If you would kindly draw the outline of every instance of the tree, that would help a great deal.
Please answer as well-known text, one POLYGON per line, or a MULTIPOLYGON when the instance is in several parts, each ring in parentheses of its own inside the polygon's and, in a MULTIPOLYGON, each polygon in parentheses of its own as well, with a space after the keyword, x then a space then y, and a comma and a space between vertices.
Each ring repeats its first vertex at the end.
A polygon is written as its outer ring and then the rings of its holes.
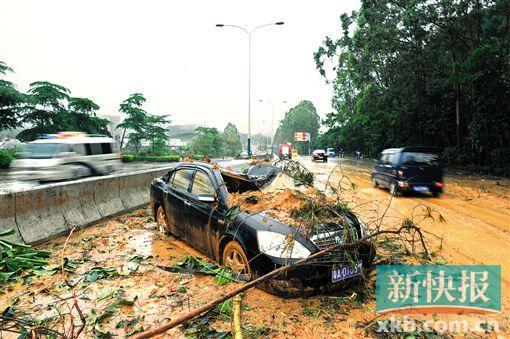
POLYGON ((156 149, 160 149, 165 147, 166 142, 169 138, 166 133, 168 129, 164 126, 172 122, 168 119, 168 115, 147 115, 147 125, 145 129, 145 139, 150 140, 151 142, 152 153, 156 153, 156 149))
POLYGON ((110 122, 106 119, 98 117, 95 111, 99 109, 98 105, 88 98, 76 98, 70 97, 70 90, 63 86, 49 82, 43 81, 31 83, 26 102, 20 109, 23 124, 31 127, 22 131, 17 137, 21 140, 28 141, 36 139, 40 134, 53 133, 57 133, 63 131, 80 131, 95 134, 102 134, 110 136, 107 127, 110 122))
POLYGON ((224 155, 232 157, 236 157, 240 155, 242 148, 241 138, 236 126, 229 122, 223 131, 221 136, 223 141, 224 151, 224 155))
POLYGON ((123 122, 116 127, 123 129, 120 147, 122 150, 126 131, 130 130, 129 137, 129 142, 135 147, 137 154, 139 151, 140 143, 144 138, 147 125, 147 112, 142 108, 146 100, 142 93, 133 93, 125 100, 120 105, 120 112, 127 115, 123 122))
POLYGON ((203 155, 210 157, 215 157, 223 155, 223 141, 221 136, 219 132, 216 128, 202 127, 197 127, 195 130, 197 134, 191 141, 190 145, 190 149, 196 154, 203 155))
POLYGON ((40 134, 55 133, 65 130, 71 130, 72 124, 69 123, 68 114, 66 107, 67 100, 69 99, 69 89, 60 85, 44 81, 30 83, 30 88, 28 92, 28 99, 26 104, 23 108, 23 115, 22 122, 33 127, 24 130, 18 136, 19 140, 28 141, 36 139, 40 134))
POLYGON ((379 1, 363 0, 358 11, 340 16, 342 29, 339 38, 327 37, 314 55, 317 67, 326 80, 333 83, 334 92, 332 100, 334 111, 328 114, 325 121, 326 125, 335 132, 337 142, 352 150, 358 147, 370 155, 376 155, 382 148, 410 145, 425 145, 436 146, 463 163, 474 162, 487 164, 497 160, 495 154, 505 153, 510 159, 510 95, 510 28, 509 24, 510 2, 501 0, 383 0, 379 1), (325 66, 332 64, 332 69, 325 66))
POLYGON ((311 134, 311 140, 313 141, 318 135, 320 118, 313 104, 309 101, 304 100, 287 112, 276 131, 274 139, 276 145, 289 142, 292 142, 294 146, 298 151, 298 152, 303 154, 308 152, 309 142, 294 142, 294 132, 307 132, 311 134))
MULTIPOLYGON (((16 128, 21 126, 21 123, 19 115, 19 108, 22 106, 26 99, 24 94, 20 93, 12 82, 0 78, 0 130, 16 128)), ((8 67, 4 62, 0 61, 0 75, 3 76, 8 72, 13 72, 12 68, 8 67)))
POLYGON ((69 99, 68 105, 68 110, 71 121, 70 124, 72 124, 74 129, 91 134, 101 134, 111 136, 107 128, 111 122, 106 119, 98 117, 95 111, 99 110, 100 107, 90 99, 86 98, 77 98, 73 97, 69 99))

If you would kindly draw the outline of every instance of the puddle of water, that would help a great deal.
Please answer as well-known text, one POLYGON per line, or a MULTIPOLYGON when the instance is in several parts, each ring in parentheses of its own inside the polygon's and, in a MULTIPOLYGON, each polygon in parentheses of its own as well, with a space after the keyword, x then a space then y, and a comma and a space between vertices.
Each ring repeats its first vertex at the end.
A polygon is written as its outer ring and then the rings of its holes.
POLYGON ((141 256, 153 256, 159 265, 168 266, 184 259, 187 255, 191 255, 199 257, 204 257, 204 254, 201 253, 194 249, 184 242, 173 237, 165 235, 159 232, 152 232, 144 231, 130 237, 126 245, 128 252, 132 251, 141 256))

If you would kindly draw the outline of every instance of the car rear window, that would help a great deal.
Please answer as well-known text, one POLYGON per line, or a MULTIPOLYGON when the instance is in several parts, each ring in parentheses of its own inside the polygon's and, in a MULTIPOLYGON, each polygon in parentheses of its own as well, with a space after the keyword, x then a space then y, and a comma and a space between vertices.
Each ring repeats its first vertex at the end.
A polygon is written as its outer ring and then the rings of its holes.
POLYGON ((209 194, 214 194, 214 189, 212 184, 209 178, 205 173, 201 171, 197 171, 195 175, 195 176, 192 188, 192 194, 198 195, 209 194))
POLYGON ((403 152, 402 155, 402 164, 405 165, 433 165, 438 164, 438 155, 433 153, 415 152, 403 152))
POLYGON ((173 176, 172 187, 183 191, 187 191, 190 183, 193 171, 194 170, 185 169, 181 169, 183 170, 177 170, 173 176))

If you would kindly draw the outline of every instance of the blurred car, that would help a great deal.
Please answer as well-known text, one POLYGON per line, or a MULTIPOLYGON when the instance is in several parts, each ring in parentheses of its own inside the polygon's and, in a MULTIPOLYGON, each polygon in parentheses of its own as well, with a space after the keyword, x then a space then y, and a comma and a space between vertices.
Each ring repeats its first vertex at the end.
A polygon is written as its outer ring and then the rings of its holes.
POLYGON ((336 154, 334 148, 327 148, 327 153, 328 157, 330 157, 331 158, 336 156, 336 154))
POLYGON ((241 152, 241 158, 244 159, 249 159, 248 151, 246 150, 245 150, 241 152))
POLYGON ((401 148, 386 149, 382 152, 374 167, 371 177, 372 187, 387 187, 392 195, 397 195, 401 193, 413 191, 416 192, 429 192, 434 196, 438 196, 442 193, 444 188, 443 177, 443 169, 436 150, 429 147, 407 147, 401 148))
POLYGON ((327 162, 328 160, 328 155, 326 151, 321 149, 317 149, 312 152, 312 161, 315 161, 320 160, 324 162, 327 162))
POLYGON ((115 149, 113 139, 102 135, 89 135, 79 132, 63 132, 52 136, 45 135, 45 139, 40 139, 26 144, 25 152, 21 154, 20 159, 15 160, 11 165, 10 176, 16 179, 37 180, 42 182, 73 179, 93 175, 105 175, 111 173, 120 163, 120 154, 115 149))
MULTIPOLYGON (((295 262, 321 250, 346 241, 356 241, 366 236, 367 230, 363 222, 350 212, 346 211, 341 223, 317 224, 313 236, 306 237, 289 225, 272 217, 265 212, 253 214, 242 210, 231 216, 233 206, 229 202, 229 193, 241 193, 255 191, 282 179, 280 175, 286 175, 277 167, 259 163, 252 167, 244 174, 231 172, 208 164, 191 163, 180 165, 172 169, 165 175, 152 181, 150 207, 161 231, 180 237, 198 250, 231 269, 235 273, 251 278, 261 276, 281 266, 295 262)), ((270 292, 285 295, 297 290, 300 294, 315 291, 321 288, 338 286, 335 282, 348 281, 358 276, 371 265, 375 255, 375 247, 371 241, 363 241, 361 246, 354 249, 337 251, 329 255, 291 269, 284 274, 273 279, 263 288, 270 292)), ((288 180, 291 184, 295 180, 289 176, 288 180)))

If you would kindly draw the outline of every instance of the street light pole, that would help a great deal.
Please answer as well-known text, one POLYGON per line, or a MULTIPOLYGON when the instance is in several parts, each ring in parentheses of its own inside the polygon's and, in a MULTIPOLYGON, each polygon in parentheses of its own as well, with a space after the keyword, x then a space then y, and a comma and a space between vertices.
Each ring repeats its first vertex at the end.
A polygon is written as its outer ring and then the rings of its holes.
POLYGON ((279 25, 283 25, 284 23, 283 21, 279 21, 279 22, 263 24, 256 27, 249 31, 241 26, 225 24, 216 24, 216 27, 231 27, 239 29, 246 33, 248 37, 248 126, 247 149, 247 154, 250 158, 252 154, 251 149, 251 48, 252 50, 251 43, 251 38, 253 33, 258 29, 266 26, 279 25))
POLYGON ((270 122, 271 136, 271 151, 273 148, 273 131, 274 133, 273 126, 274 108, 274 106, 272 102, 260 99, 259 102, 264 103, 266 103, 270 105, 271 107, 271 118, 270 122))
MULTIPOLYGON (((270 123, 271 133, 271 154, 273 153, 274 143, 274 130, 273 126, 274 122, 274 104, 270 101, 260 99, 259 102, 264 103, 270 104, 271 106, 271 119, 270 123)), ((282 103, 287 103, 287 101, 282 101, 282 103)))

